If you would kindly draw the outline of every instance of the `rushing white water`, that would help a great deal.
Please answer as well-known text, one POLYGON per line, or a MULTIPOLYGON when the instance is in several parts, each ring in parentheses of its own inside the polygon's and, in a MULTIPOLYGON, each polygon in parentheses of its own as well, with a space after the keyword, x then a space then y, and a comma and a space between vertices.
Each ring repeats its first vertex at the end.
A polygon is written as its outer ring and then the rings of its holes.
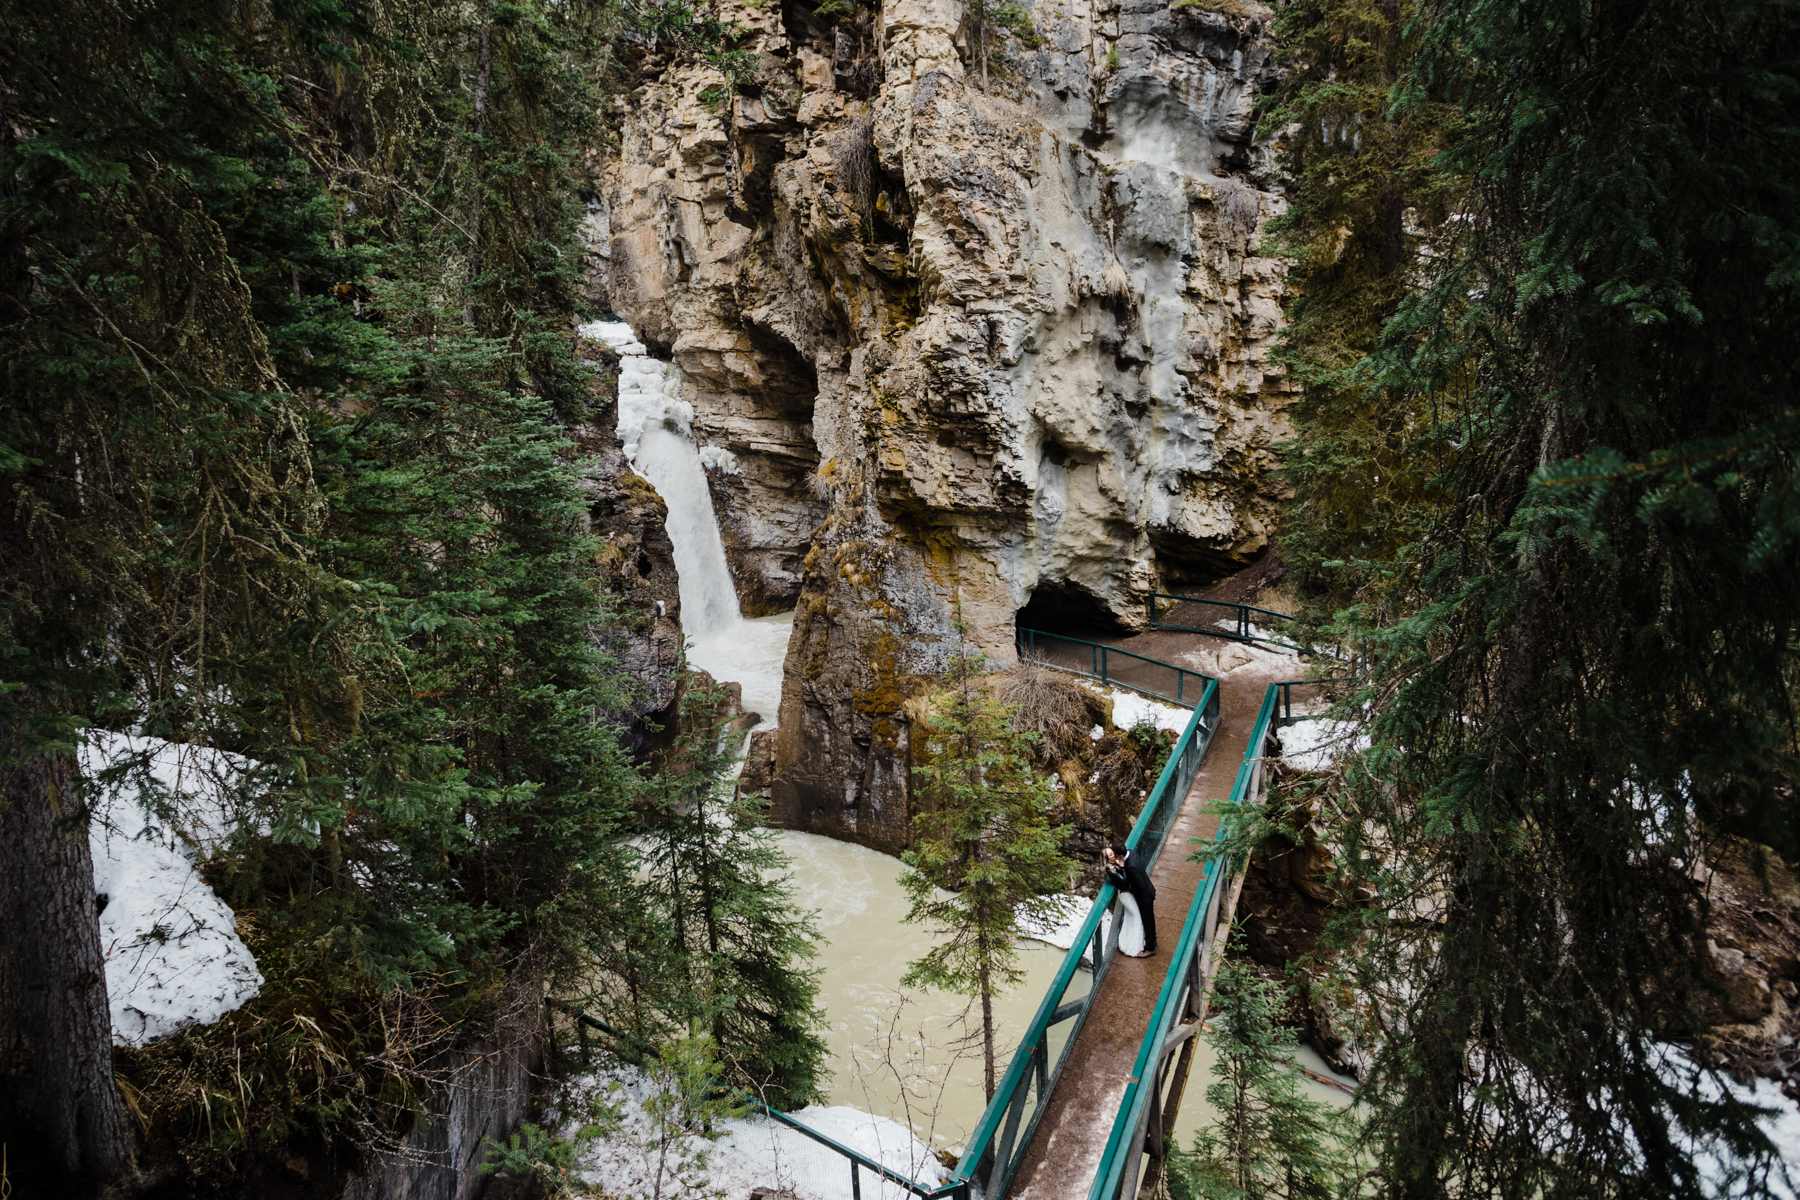
POLYGON ((786 655, 792 629, 792 614, 781 614, 764 618, 741 619, 719 629, 690 637, 689 661, 719 679, 740 683, 742 709, 760 716, 759 728, 774 726, 778 715, 786 655))
POLYGON ((676 366, 653 357, 626 322, 597 320, 580 326, 580 333, 613 349, 620 357, 617 433, 632 467, 653 485, 667 507, 666 529, 671 539, 677 573, 683 630, 689 641, 688 662, 720 681, 741 684, 743 708, 760 716, 762 725, 772 725, 778 713, 782 673, 792 621, 788 615, 747 620, 741 615, 703 465, 709 459, 729 469, 731 455, 719 447, 700 448, 693 439, 693 407, 682 396, 683 377, 676 366))

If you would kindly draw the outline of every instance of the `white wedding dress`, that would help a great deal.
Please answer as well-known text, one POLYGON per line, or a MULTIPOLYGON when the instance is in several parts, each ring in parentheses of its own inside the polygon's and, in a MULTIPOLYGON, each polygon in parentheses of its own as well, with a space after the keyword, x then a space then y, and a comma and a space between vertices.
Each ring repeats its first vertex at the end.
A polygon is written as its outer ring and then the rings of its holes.
POLYGON ((1118 894, 1118 909, 1120 924, 1118 947, 1121 953, 1134 957, 1143 957, 1145 947, 1144 928, 1136 899, 1128 892, 1121 890, 1118 894))

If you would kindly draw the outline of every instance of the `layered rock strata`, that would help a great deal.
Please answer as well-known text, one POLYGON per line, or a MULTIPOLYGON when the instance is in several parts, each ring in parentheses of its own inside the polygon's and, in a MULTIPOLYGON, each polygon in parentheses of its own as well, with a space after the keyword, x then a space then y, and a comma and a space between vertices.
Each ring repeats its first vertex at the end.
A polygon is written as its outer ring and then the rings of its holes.
POLYGON ((1018 615, 1135 627, 1151 587, 1248 559, 1266 546, 1277 494, 1270 470, 1289 388, 1269 359, 1279 315, 1280 267, 1255 251, 1260 228, 1281 208, 1250 115, 1269 74, 1264 8, 1236 0, 1219 6, 1041 0, 1031 12, 1037 46, 995 31, 983 42, 957 0, 898 0, 828 18, 807 2, 758 7, 726 0, 753 77, 734 86, 708 65, 651 59, 626 111, 594 226, 609 307, 684 372, 734 577, 746 612, 796 608, 773 770, 777 819, 891 848, 908 837, 906 698, 961 647, 1009 661, 1018 615))

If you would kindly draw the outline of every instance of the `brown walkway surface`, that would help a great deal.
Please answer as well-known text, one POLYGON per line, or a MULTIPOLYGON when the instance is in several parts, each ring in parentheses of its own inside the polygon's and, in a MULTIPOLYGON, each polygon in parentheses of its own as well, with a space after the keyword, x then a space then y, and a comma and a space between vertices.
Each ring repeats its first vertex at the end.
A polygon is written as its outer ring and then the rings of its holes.
MULTIPOLYGON (((1157 956, 1143 960, 1116 955, 1008 1195, 1015 1200, 1082 1200, 1088 1193, 1122 1099, 1186 914, 1203 876, 1202 865, 1192 860, 1192 839, 1211 839, 1217 832, 1218 817, 1204 810, 1228 797, 1268 682, 1292 676, 1273 665, 1246 663, 1221 682, 1221 725, 1170 832, 1151 876, 1156 887, 1157 956)), ((1212 674, 1205 660, 1223 648, 1217 641, 1191 635, 1156 632, 1108 642, 1212 674)))

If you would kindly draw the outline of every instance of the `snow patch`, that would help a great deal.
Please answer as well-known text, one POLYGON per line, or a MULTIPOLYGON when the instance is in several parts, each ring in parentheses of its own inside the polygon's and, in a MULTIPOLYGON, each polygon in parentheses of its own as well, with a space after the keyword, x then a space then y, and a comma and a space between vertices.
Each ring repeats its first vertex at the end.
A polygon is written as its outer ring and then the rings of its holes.
POLYGON ((260 768, 254 761, 208 747, 91 728, 77 752, 82 776, 100 787, 100 812, 115 806, 136 812, 134 829, 151 829, 170 849, 193 848, 202 860, 213 857, 249 820, 242 798, 260 768))
POLYGON ((237 826, 229 788, 247 769, 243 761, 205 748, 95 731, 81 750, 82 773, 91 780, 120 773, 109 802, 101 805, 108 817, 89 826, 95 890, 105 900, 98 917, 114 1043, 138 1046, 196 1024, 208 1024, 243 1005, 259 991, 263 980, 252 955, 237 934, 235 915, 196 872, 196 854, 214 852, 237 826))
POLYGON ((1291 678, 1299 672, 1299 655, 1291 649, 1231 640, 1219 640, 1178 656, 1180 662, 1207 675, 1228 679, 1245 672, 1291 678))
MULTIPOLYGON (((1660 1070, 1665 1079, 1704 1101, 1718 1101, 1727 1090, 1734 1099, 1771 1111, 1757 1121, 1793 1179, 1782 1178, 1778 1169, 1768 1181, 1770 1200, 1800 1200, 1800 1105, 1788 1098, 1774 1081, 1760 1077, 1745 1085, 1725 1075, 1705 1071, 1680 1047, 1668 1044, 1660 1070)), ((1729 1149, 1716 1143, 1693 1141, 1687 1149, 1704 1179, 1717 1190, 1713 1194, 1723 1196, 1744 1194, 1737 1190, 1746 1184, 1743 1165, 1729 1155, 1729 1149)))
POLYGON ((1182 707, 1153 700, 1134 692, 1114 688, 1103 692, 1113 702, 1113 724, 1122 729, 1128 729, 1146 721, 1179 736, 1185 729, 1193 713, 1192 707, 1182 707))
POLYGON ((702 465, 706 470, 731 475, 739 474, 739 463, 736 455, 729 448, 709 445, 700 448, 699 457, 702 465))
POLYGON ((1328 770, 1337 759, 1367 747, 1369 743, 1367 737, 1358 735, 1355 723, 1321 718, 1302 718, 1280 728, 1277 732, 1284 762, 1300 770, 1321 772, 1328 770))
MULTIPOLYGON (((784 1187, 803 1200, 852 1200, 850 1161, 802 1134, 760 1114, 719 1123, 716 1139, 687 1138, 675 1149, 690 1160, 705 1155, 694 1186, 685 1190, 663 1178, 665 1197, 745 1197, 756 1187, 784 1187)), ((646 1194, 657 1174, 655 1121, 646 1109, 655 1087, 647 1075, 634 1068, 626 1067, 594 1076, 591 1082, 603 1091, 610 1087, 623 1119, 617 1130, 588 1144, 581 1155, 580 1172, 585 1181, 620 1196, 646 1194)), ((886 1168, 930 1187, 941 1183, 947 1175, 930 1150, 898 1122, 846 1106, 812 1106, 791 1114, 795 1119, 882 1164, 886 1168)), ((860 1183, 863 1200, 904 1200, 910 1193, 863 1170, 860 1183)))
MULTIPOLYGON (((1066 950, 1073 946, 1094 903, 1094 897, 1066 894, 1045 899, 1055 906, 1051 912, 1041 917, 1022 910, 1017 914, 1016 923, 1020 936, 1066 950)), ((1103 944, 1112 917, 1110 912, 1102 915, 1100 926, 1103 944)), ((1091 948, 1083 952, 1083 960, 1091 959, 1091 948)))

